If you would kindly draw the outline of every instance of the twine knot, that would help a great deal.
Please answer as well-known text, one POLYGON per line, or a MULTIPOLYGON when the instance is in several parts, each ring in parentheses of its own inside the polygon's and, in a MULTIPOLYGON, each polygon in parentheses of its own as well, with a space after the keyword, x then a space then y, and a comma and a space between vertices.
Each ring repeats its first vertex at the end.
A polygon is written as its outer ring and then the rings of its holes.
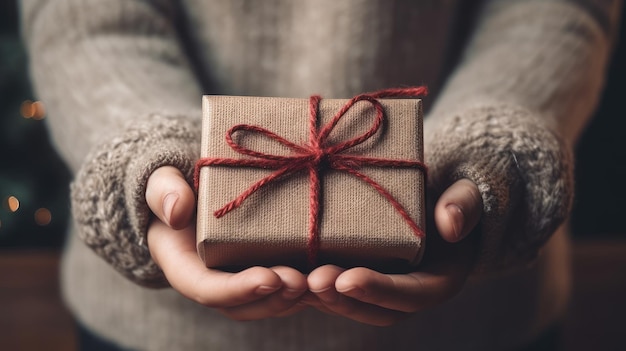
POLYGON ((319 147, 315 148, 313 146, 310 151, 312 158, 310 162, 312 167, 319 170, 326 168, 329 164, 330 156, 328 151, 319 147))

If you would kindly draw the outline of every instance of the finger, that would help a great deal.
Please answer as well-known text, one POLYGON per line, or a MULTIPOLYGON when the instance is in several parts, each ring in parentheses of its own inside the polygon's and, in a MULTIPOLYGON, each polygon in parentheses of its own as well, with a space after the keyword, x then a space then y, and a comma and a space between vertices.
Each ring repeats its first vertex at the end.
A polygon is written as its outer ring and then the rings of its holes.
POLYGON ((363 302, 344 296, 342 298, 333 303, 324 303, 324 307, 333 313, 332 314, 340 316, 362 323, 377 326, 390 326, 406 318, 409 314, 402 312, 388 309, 375 305, 363 302))
POLYGON ((315 305, 309 305, 308 303, 304 303, 308 306, 314 308, 319 311, 332 316, 343 317, 338 314, 332 311, 325 306, 321 302, 317 301, 319 302, 315 305))
POLYGON ((339 293, 351 298, 387 309, 409 313, 418 311, 428 307, 437 305, 451 298, 459 292, 464 284, 467 276, 462 270, 458 273, 450 272, 443 274, 434 274, 422 272, 416 272, 408 274, 387 275, 365 268, 354 268, 343 273, 337 278, 336 288, 339 293))
POLYGON ((440 234, 447 242, 456 242, 462 240, 478 223, 482 215, 483 203, 480 193, 475 183, 467 179, 461 179, 448 188, 441 196, 438 200, 435 209, 435 223, 440 234))
POLYGON ((276 315, 275 317, 280 317, 278 318, 290 316, 300 312, 307 309, 312 307, 308 305, 301 302, 298 302, 290 308, 276 315))
POLYGON ((309 308, 314 308, 324 313, 335 316, 339 316, 337 314, 326 308, 323 304, 315 294, 309 291, 308 291, 299 297, 298 301, 295 305, 288 309, 276 315, 276 317, 283 317, 291 315, 309 308))
POLYGON ((167 279, 173 288, 188 298, 206 306, 222 308, 234 306, 252 302, 264 298, 277 291, 282 287, 281 277, 270 269, 259 267, 253 267, 236 274, 206 268, 196 253, 195 244, 195 226, 190 226, 178 231, 173 230, 156 218, 151 224, 148 233, 148 243, 152 256, 163 271, 167 279))
POLYGON ((299 303, 304 304, 308 306, 313 307, 317 309, 319 309, 323 307, 323 305, 319 298, 313 293, 310 291, 308 291, 301 297, 299 303))
POLYGON ((312 307, 324 313, 331 315, 337 316, 337 314, 328 309, 315 294, 309 291, 302 296, 299 303, 302 304, 312 307))
POLYGON ((263 299, 250 303, 242 305, 220 309, 220 312, 231 319, 241 321, 246 321, 277 317, 285 317, 296 313, 309 307, 308 305, 300 303, 297 299, 291 300, 286 300, 281 298, 282 292, 277 292, 263 299))
POLYGON ((330 314, 338 315, 363 323, 379 326, 385 326, 390 325, 401 319, 405 318, 405 313, 403 313, 360 301, 352 298, 337 291, 335 287, 337 278, 340 277, 345 270, 336 266, 328 265, 318 268, 309 274, 308 280, 309 284, 309 288, 318 298, 322 306, 316 306, 317 309, 330 314))
POLYGON ((345 270, 345 269, 332 265, 325 265, 313 270, 308 276, 307 280, 310 291, 315 294, 320 301, 326 303, 333 303, 341 298, 341 294, 338 293, 335 288, 335 281, 345 270))
POLYGON ((192 219, 195 208, 195 196, 193 191, 182 174, 177 168, 170 166, 165 166, 159 168, 152 173, 147 182, 146 195, 146 200, 151 211, 162 221, 175 229, 181 229, 188 225, 192 219))
POLYGON ((280 277, 283 284, 282 288, 276 292, 263 299, 249 303, 223 309, 221 312, 231 318, 237 320, 253 320, 279 316, 290 309, 291 314, 307 307, 305 306, 296 306, 300 297, 307 291, 307 285, 306 278, 298 271, 292 268, 283 266, 270 268, 274 272, 280 277))

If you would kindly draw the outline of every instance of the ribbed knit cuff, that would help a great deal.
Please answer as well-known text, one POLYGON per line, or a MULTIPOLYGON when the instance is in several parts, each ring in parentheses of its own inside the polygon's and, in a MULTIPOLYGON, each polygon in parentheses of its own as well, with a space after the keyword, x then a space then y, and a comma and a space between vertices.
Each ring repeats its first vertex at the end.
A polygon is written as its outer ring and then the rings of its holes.
POLYGON ((198 156, 200 133, 199 119, 197 123, 183 117, 167 117, 155 114, 131 126, 120 136, 97 147, 90 153, 72 185, 71 194, 73 215, 77 223, 79 236, 91 248, 122 274, 138 284, 150 287, 168 286, 162 272, 152 260, 147 244, 146 235, 151 213, 145 200, 145 191, 148 178, 153 171, 162 166, 171 165, 182 171, 190 182, 193 169, 193 162, 198 156))
POLYGON ((480 235, 480 252, 475 269, 476 274, 507 270, 530 262, 535 258, 539 249, 562 222, 567 218, 573 198, 573 169, 571 148, 563 142, 559 136, 549 130, 538 116, 527 110, 508 106, 489 106, 471 107, 459 113, 449 115, 433 123, 426 122, 426 160, 430 170, 429 186, 434 194, 440 194, 455 181, 464 178, 470 179, 477 184, 484 204, 483 214, 478 232, 470 235, 480 235))

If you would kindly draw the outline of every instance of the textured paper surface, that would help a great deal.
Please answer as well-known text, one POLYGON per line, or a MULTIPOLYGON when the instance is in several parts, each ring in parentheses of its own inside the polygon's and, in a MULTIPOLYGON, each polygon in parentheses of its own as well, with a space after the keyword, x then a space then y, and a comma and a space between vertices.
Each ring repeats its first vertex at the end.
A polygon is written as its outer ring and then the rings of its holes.
MULTIPOLYGON (((267 265, 285 264, 300 267, 306 266, 309 202, 309 180, 307 172, 299 173, 262 189, 246 200, 242 206, 219 219, 213 216, 213 212, 235 198, 255 182, 273 172, 265 169, 215 166, 201 169, 198 202, 197 242, 199 254, 208 267, 267 265)), ((379 268, 401 265, 415 265, 421 257, 424 242, 415 236, 407 224, 384 197, 363 181, 347 173, 328 169, 321 174, 322 183, 321 242, 318 263, 332 263, 344 266, 364 266, 379 268)), ((230 149, 225 140, 226 130, 237 124, 249 124, 261 126, 295 143, 304 144, 308 139, 309 99, 214 96, 204 96, 203 103, 202 157, 248 158, 230 149)), ((373 157, 423 161, 421 100, 415 99, 385 100, 380 100, 386 111, 386 122, 378 133, 364 143, 343 152, 373 157)), ((360 170, 378 182, 398 200, 420 227, 424 229, 424 177, 420 170, 413 169, 365 167, 360 170)), ((368 130, 373 122, 376 113, 369 103, 359 102, 345 115, 330 135, 329 142, 334 143, 350 139, 368 130)), ((234 135, 235 139, 250 149, 278 155, 287 155, 291 151, 274 141, 240 132, 234 135)), ((323 99, 320 105, 319 127, 328 122, 348 100, 323 99)))

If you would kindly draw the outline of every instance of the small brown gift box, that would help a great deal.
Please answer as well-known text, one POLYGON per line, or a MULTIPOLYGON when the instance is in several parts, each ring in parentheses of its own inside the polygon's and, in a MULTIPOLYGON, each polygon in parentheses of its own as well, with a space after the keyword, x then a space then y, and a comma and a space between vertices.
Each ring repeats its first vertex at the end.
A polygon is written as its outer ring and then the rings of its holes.
MULTIPOLYGON (((310 196, 311 180, 309 170, 305 168, 262 187, 251 195, 237 208, 217 219, 214 212, 240 195, 252 185, 277 171, 249 165, 212 165, 199 168, 198 189, 197 242, 198 254, 209 268, 238 269, 256 265, 288 265, 305 270, 311 250, 309 241, 311 201, 310 196)), ((318 220, 319 225, 318 244, 315 253, 315 265, 331 263, 346 267, 363 266, 386 271, 415 266, 421 258, 424 245, 422 235, 418 235, 386 197, 361 178, 343 170, 324 167, 318 174, 321 187, 318 220)), ((201 158, 248 160, 260 158, 239 153, 228 144, 225 137, 233 126, 243 124, 261 127, 297 145, 306 145, 310 137, 310 99, 218 96, 204 96, 201 158)), ((379 130, 361 144, 342 150, 338 154, 397 160, 423 161, 421 99, 381 99, 377 101, 384 110, 384 119, 379 130)), ((357 170, 378 183, 401 205, 417 227, 424 228, 424 170, 413 167, 390 167, 364 165, 357 170)), ((377 115, 374 103, 359 101, 346 111, 328 135, 325 145, 336 145, 364 134, 372 127, 377 115)), ((247 149, 269 155, 290 156, 294 151, 264 134, 241 131, 231 134, 233 142, 247 149)), ((318 133, 349 100, 321 99, 316 117, 318 133)))

